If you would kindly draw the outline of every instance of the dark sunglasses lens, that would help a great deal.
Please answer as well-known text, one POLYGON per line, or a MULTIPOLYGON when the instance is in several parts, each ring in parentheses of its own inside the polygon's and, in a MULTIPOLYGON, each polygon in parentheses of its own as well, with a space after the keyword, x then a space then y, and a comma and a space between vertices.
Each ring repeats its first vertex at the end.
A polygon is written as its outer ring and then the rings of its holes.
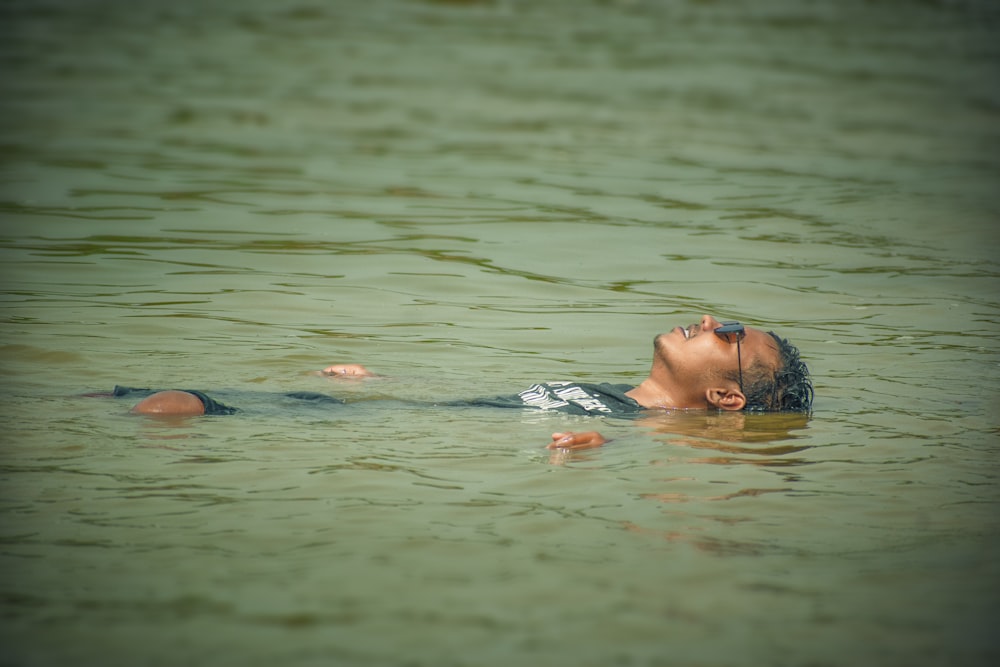
POLYGON ((738 322, 730 321, 719 323, 722 325, 714 330, 714 333, 723 337, 732 342, 736 342, 742 339, 745 334, 745 327, 738 322))

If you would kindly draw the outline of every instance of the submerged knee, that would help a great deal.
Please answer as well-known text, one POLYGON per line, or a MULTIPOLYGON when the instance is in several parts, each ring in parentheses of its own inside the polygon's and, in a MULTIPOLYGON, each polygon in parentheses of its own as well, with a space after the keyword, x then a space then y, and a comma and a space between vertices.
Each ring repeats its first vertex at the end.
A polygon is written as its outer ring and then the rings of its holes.
POLYGON ((204 405, 199 398, 187 392, 176 390, 169 390, 156 393, 144 399, 131 409, 132 414, 159 415, 167 416, 172 415, 182 416, 195 415, 202 415, 206 412, 204 405))

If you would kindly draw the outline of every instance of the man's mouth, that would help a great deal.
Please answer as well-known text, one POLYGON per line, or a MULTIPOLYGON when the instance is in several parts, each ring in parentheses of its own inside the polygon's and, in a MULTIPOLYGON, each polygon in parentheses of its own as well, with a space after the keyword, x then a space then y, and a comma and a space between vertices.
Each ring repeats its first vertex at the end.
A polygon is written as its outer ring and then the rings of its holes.
POLYGON ((686 327, 680 327, 681 330, 686 340, 690 340, 701 331, 700 324, 694 323, 686 327))

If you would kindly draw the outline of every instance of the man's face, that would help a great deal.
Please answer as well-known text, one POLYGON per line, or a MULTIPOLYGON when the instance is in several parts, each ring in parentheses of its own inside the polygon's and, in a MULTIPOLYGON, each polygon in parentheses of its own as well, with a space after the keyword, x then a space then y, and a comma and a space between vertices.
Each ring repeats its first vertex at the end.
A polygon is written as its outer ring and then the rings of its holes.
MULTIPOLYGON (((713 332, 722 324, 712 316, 704 315, 699 322, 685 327, 677 327, 669 332, 661 334, 656 338, 655 347, 657 357, 666 367, 674 380, 692 390, 699 391, 722 378, 725 373, 738 373, 739 361, 736 344, 713 332)), ((778 367, 779 355, 775 341, 767 333, 747 326, 744 337, 740 342, 740 355, 744 372, 756 361, 773 368, 778 367)))

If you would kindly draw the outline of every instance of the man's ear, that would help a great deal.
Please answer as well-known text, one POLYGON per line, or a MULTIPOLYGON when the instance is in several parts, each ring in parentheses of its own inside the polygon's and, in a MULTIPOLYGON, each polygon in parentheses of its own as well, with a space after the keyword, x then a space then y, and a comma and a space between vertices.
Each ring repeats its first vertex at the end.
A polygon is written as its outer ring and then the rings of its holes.
POLYGON ((742 410, 746 404, 746 397, 742 392, 722 387, 714 387, 706 390, 706 400, 708 404, 718 409, 736 411, 742 410))

